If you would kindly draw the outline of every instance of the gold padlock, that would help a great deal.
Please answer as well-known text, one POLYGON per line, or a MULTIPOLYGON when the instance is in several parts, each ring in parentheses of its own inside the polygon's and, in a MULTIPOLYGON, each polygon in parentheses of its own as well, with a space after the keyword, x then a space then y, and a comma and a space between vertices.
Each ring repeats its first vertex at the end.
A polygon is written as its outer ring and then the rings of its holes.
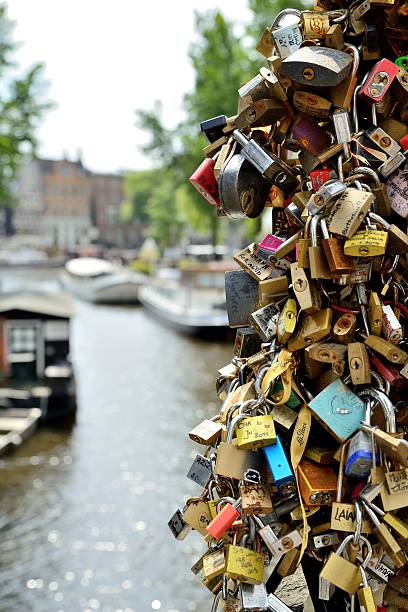
POLYGON ((295 300, 293 298, 289 298, 286 302, 279 315, 277 326, 277 338, 280 343, 286 343, 289 339, 294 331, 296 326, 297 316, 297 309, 295 300))
POLYGON ((303 348, 323 338, 329 334, 331 327, 332 310, 330 308, 326 308, 317 313, 305 317, 299 329, 290 339, 288 343, 288 349, 292 352, 303 348))
POLYGON ((344 254, 355 257, 370 257, 382 255, 385 253, 388 241, 388 232, 375 230, 366 230, 362 231, 358 231, 344 243, 344 254))
POLYGON ((368 316, 371 334, 375 336, 380 336, 382 327, 382 307, 381 302, 376 292, 371 292, 369 300, 368 316))
POLYGON ((347 544, 353 540, 354 536, 350 535, 345 538, 336 552, 331 552, 329 557, 320 573, 320 576, 337 587, 345 591, 351 595, 356 594, 361 582, 361 575, 358 567, 349 561, 340 556, 344 551, 347 544))
POLYGON ((302 268, 299 268, 297 262, 291 264, 291 275, 293 290, 300 307, 300 309, 309 314, 320 311, 322 306, 322 300, 321 295, 315 281, 310 280, 305 272, 302 268))
POLYGON ((372 193, 366 192, 353 188, 347 188, 331 208, 327 216, 327 224, 330 232, 349 238, 353 236, 360 226, 374 201, 374 197, 372 193))
POLYGON ((367 350, 364 344, 360 342, 353 342, 348 345, 348 362, 352 383, 356 385, 365 384, 369 384, 371 381, 371 372, 368 354, 367 350))
POLYGON ((239 421, 236 426, 237 446, 241 449, 248 449, 253 450, 276 443, 276 435, 273 417, 270 415, 261 415, 257 416, 250 416, 239 421))
POLYGON ((262 554, 241 546, 230 544, 227 548, 227 557, 225 574, 231 579, 250 584, 259 584, 263 581, 264 571, 264 558, 262 554))

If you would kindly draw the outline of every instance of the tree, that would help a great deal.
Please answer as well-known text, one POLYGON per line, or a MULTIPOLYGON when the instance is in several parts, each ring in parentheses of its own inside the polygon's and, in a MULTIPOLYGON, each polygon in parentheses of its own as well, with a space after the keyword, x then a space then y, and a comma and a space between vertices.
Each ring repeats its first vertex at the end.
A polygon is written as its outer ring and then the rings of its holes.
POLYGON ((11 36, 13 25, 7 15, 6 7, 3 3, 0 7, 0 75, 2 85, 0 89, 0 206, 4 207, 13 204, 13 198, 11 190, 11 184, 16 175, 18 167, 23 158, 33 156, 37 148, 36 130, 45 110, 50 108, 50 104, 44 97, 44 89, 41 74, 43 67, 42 63, 36 63, 20 76, 15 76, 16 63, 12 59, 17 47, 11 36))
POLYGON ((156 180, 160 170, 153 169, 141 171, 131 172, 126 175, 124 184, 125 200, 121 205, 120 216, 121 223, 127 223, 132 220, 136 220, 145 223, 149 221, 148 205, 148 201, 156 180))

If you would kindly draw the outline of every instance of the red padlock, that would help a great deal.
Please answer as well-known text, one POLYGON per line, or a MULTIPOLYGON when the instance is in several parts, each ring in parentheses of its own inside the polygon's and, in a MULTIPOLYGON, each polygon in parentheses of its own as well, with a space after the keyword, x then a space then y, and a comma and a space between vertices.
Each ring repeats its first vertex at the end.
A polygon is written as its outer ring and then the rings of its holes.
POLYGON ((215 160, 207 157, 200 165, 190 178, 189 181, 206 200, 213 206, 219 206, 220 202, 218 186, 214 173, 215 160))
POLYGON ((208 525, 206 529, 208 533, 214 537, 217 540, 224 534, 226 530, 230 528, 236 519, 240 517, 240 513, 236 508, 240 506, 241 500, 239 499, 233 504, 227 503, 220 512, 208 525))
POLYGON ((385 58, 383 58, 375 64, 369 73, 367 78, 363 86, 359 91, 358 95, 371 103, 381 103, 400 69, 396 64, 385 58))
POLYGON ((309 175, 313 190, 316 192, 319 188, 329 180, 333 178, 338 178, 334 171, 327 168, 321 168, 323 169, 313 170, 309 175))
POLYGON ((399 140, 401 146, 404 151, 408 150, 408 134, 407 134, 401 138, 400 141, 399 140))

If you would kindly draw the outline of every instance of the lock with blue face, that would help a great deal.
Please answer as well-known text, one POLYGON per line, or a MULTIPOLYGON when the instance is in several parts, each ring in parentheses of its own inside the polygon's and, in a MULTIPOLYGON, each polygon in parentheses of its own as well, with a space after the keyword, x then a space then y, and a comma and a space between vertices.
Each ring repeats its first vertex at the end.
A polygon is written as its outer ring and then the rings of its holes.
POLYGON ((295 488, 295 479, 290 465, 282 445, 278 434, 276 437, 276 443, 263 448, 269 467, 276 485, 279 490, 282 494, 287 494, 293 492, 295 488))
POLYGON ((358 430, 361 422, 364 418, 365 414, 365 403, 356 395, 339 379, 337 379, 329 385, 312 400, 308 403, 315 417, 331 434, 338 442, 343 443, 358 430))

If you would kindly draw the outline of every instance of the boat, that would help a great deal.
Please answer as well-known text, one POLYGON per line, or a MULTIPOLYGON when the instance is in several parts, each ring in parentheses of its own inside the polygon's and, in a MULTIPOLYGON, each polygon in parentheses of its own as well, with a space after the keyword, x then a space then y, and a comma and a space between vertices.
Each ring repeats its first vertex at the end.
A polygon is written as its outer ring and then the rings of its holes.
MULTIPOLYGON (((19 409, 15 409, 4 407, 0 407, 0 457, 16 449, 26 440, 34 434, 41 416, 41 411, 39 408, 19 409)), ((2 401, 5 397, 0 398, 0 405, 2 405, 2 401)))
POLYGON ((228 329, 228 319, 226 310, 224 272, 237 268, 235 262, 221 261, 195 262, 187 263, 178 268, 166 268, 159 270, 155 278, 139 289, 139 299, 143 306, 160 319, 181 332, 192 335, 225 334, 228 329))
POLYGON ((62 276, 62 283, 65 290, 79 298, 97 304, 131 304, 138 303, 138 292, 140 285, 145 282, 145 276, 121 266, 116 265, 108 261, 94 257, 80 257, 69 260, 65 265, 65 270, 62 276))
POLYGON ((69 323, 74 311, 72 299, 67 294, 26 292, 20 291, 0 294, 0 407, 6 399, 7 406, 14 409, 23 409, 38 408, 41 412, 41 420, 49 423, 71 419, 75 416, 76 406, 75 380, 70 355, 69 323))

